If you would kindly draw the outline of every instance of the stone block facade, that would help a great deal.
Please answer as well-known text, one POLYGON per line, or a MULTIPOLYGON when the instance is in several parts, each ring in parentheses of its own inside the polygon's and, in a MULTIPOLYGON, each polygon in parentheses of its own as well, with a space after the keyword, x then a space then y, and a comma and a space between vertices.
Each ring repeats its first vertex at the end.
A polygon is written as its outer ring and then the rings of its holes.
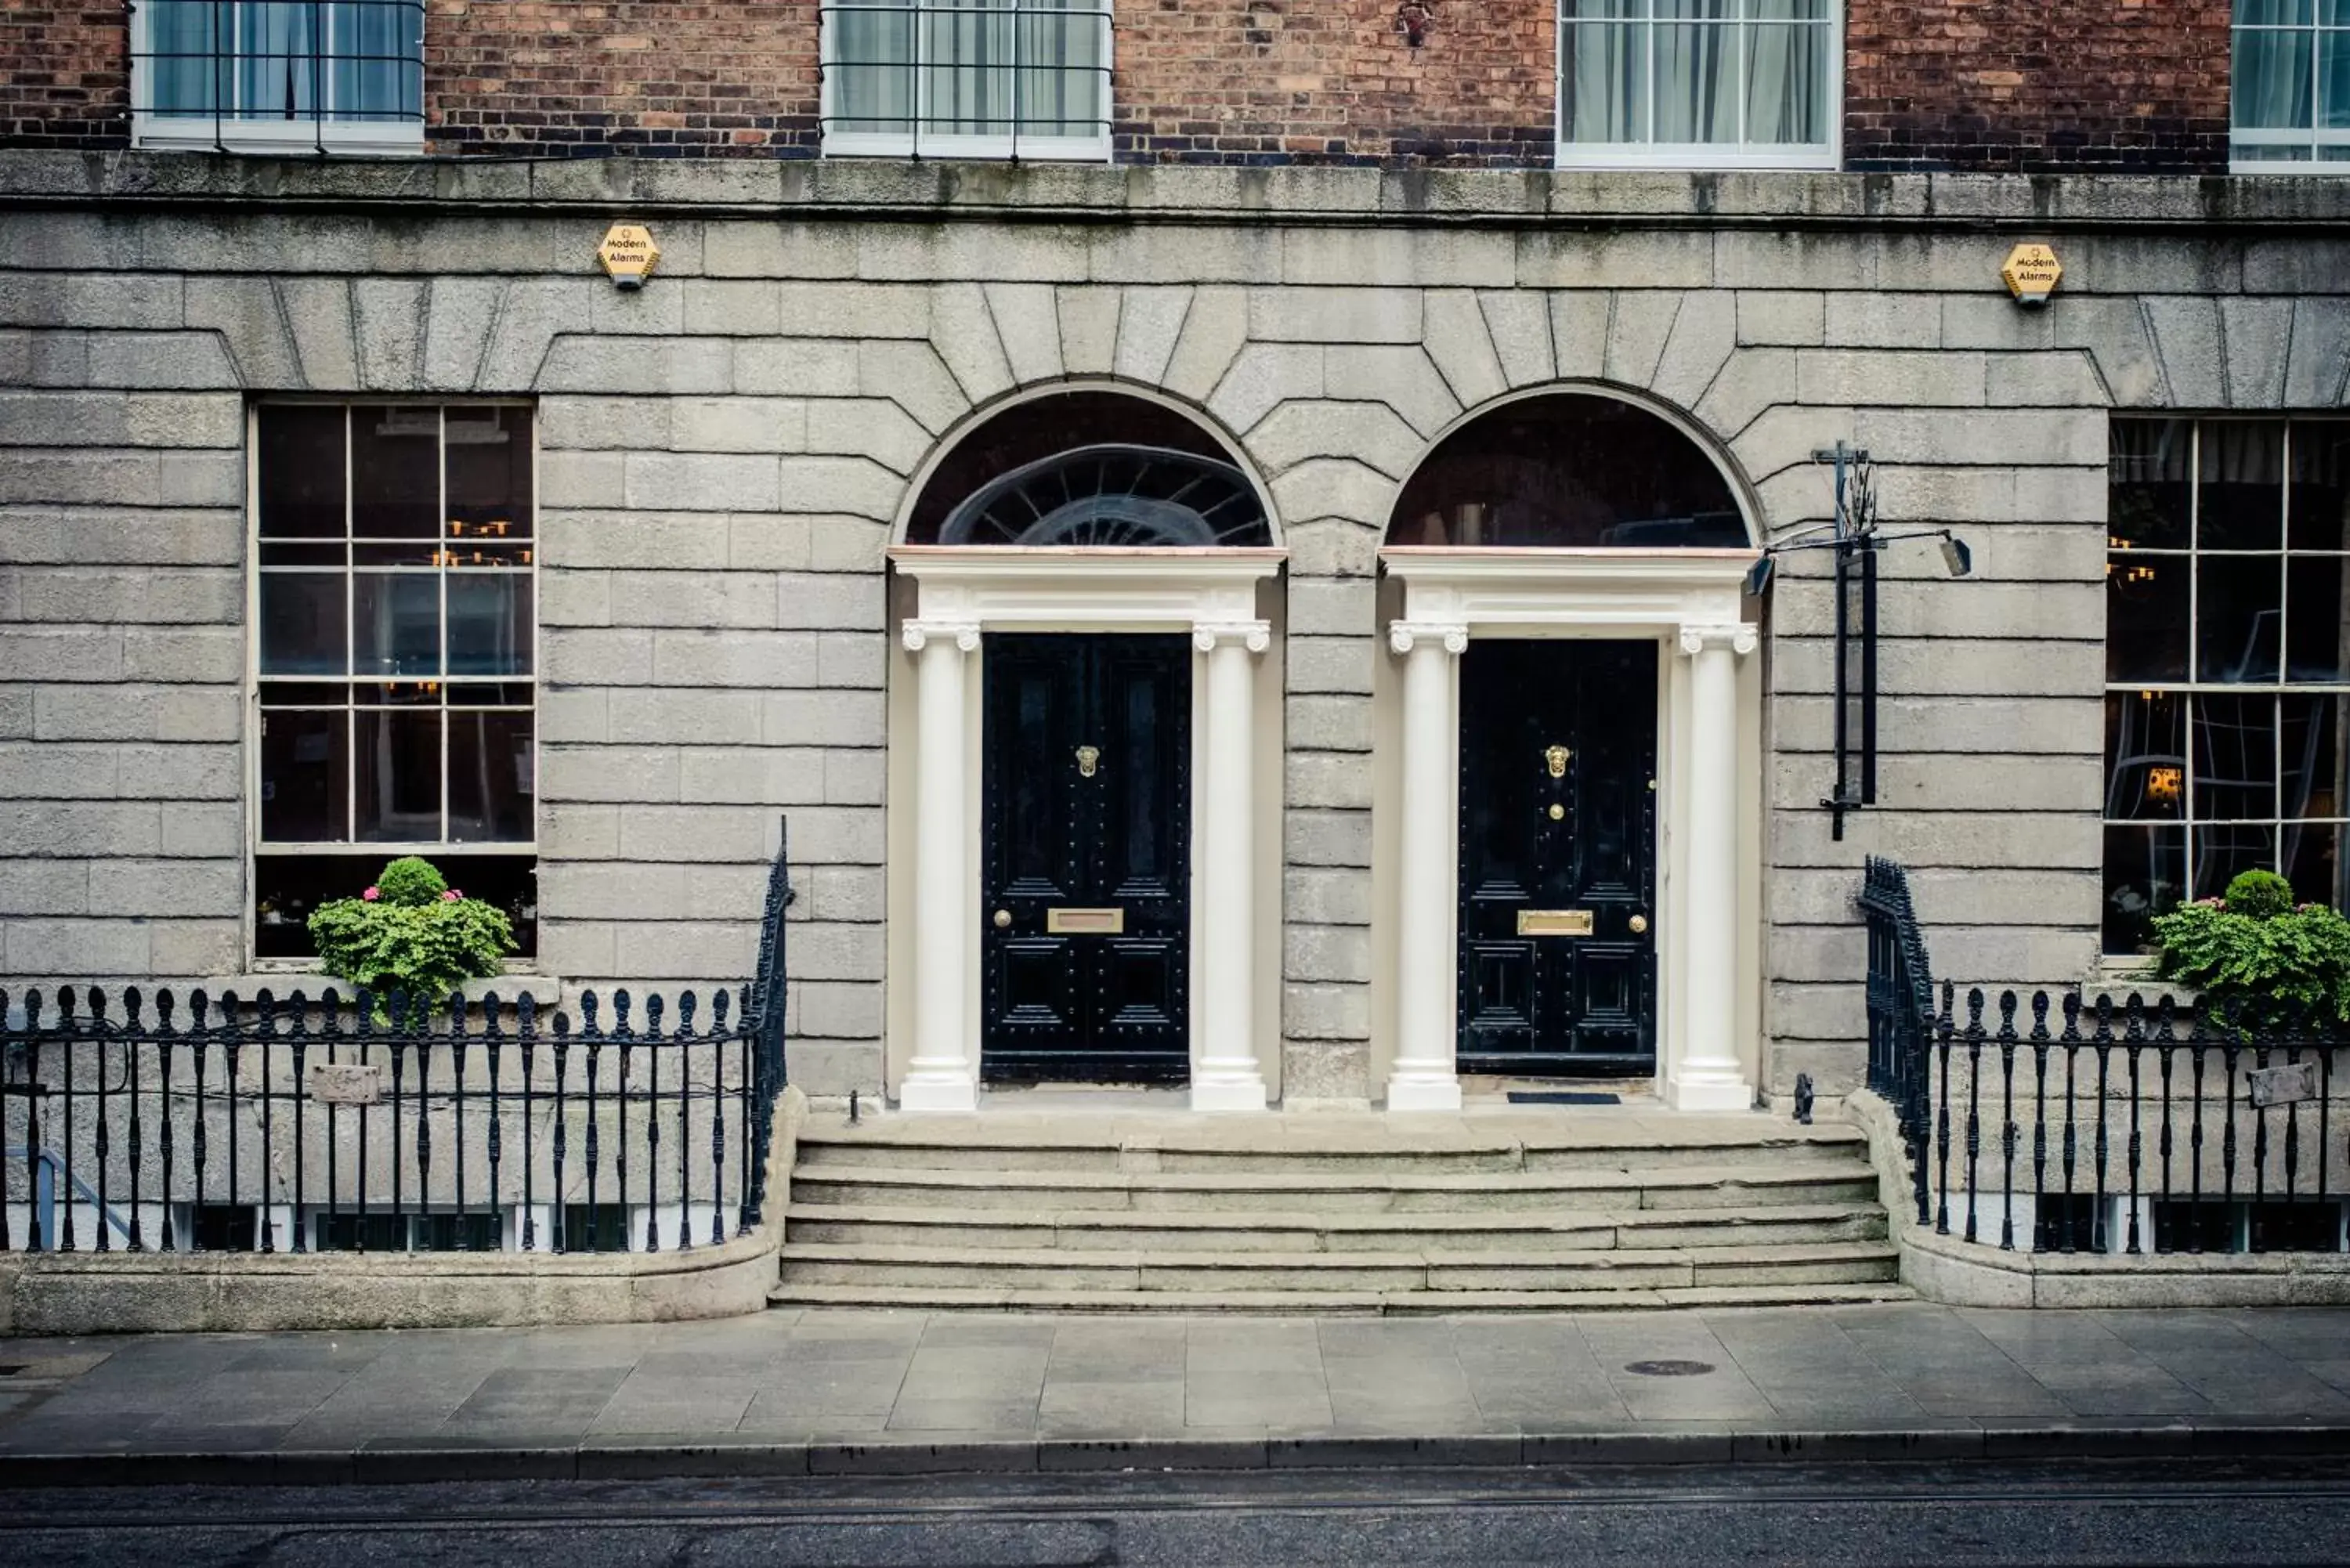
POLYGON ((269 394, 493 395, 533 400, 541 450, 540 970, 575 984, 733 981, 749 969, 764 868, 787 813, 799 885, 790 941, 794 1078, 814 1095, 883 1086, 891 688, 906 677, 884 556, 927 463, 1006 399, 1073 381, 1148 391, 1229 439, 1264 483, 1283 545, 1282 787, 1278 961, 1283 1071, 1293 1094, 1374 1097, 1375 754, 1384 660, 1377 556, 1401 484, 1444 431, 1514 393, 1596 384, 1668 411, 1723 457, 1766 540, 1825 518, 1830 487, 1812 452, 1846 439, 1876 453, 1887 520, 1956 530, 1974 549, 1975 579, 1947 583, 1928 551, 1887 558, 1880 803, 1829 832, 1829 599, 1817 556, 1784 556, 1762 618, 1759 1009, 1764 1089, 1849 1086, 1862 1072, 1861 934, 1848 905, 1864 853, 1903 859, 1950 973, 2018 985, 2076 983, 2097 968, 2106 435, 2115 410, 2339 409, 2350 370, 2350 306, 2330 286, 2350 206, 2324 182, 2242 192, 2224 227, 2145 234, 2169 197, 2159 182, 2074 179, 2044 186, 2029 232, 2059 246, 2065 286, 2042 312, 2006 300, 1997 268, 2022 225, 1937 215, 1998 199, 1993 183, 1831 176, 1678 182, 1558 176, 1541 195, 1575 220, 1525 213, 1520 177, 1294 171, 1238 204, 1219 171, 1003 171, 1003 199, 969 200, 941 171, 833 170, 777 182, 754 210, 724 169, 604 172, 577 191, 466 170, 432 202, 379 195, 373 169, 235 164, 171 196, 187 164, 17 152, 1 159, 0 382, 0 975, 25 981, 220 977, 247 967, 246 406, 269 394), (593 270, 596 240, 617 212, 652 224, 665 256, 651 285, 620 294, 593 270))

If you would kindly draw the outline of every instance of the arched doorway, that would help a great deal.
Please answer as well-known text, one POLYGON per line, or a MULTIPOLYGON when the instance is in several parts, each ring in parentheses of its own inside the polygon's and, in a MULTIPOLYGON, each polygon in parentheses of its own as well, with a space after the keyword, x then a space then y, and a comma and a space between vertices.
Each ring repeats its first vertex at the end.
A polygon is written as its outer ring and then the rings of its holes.
POLYGON ((1756 553, 1737 484, 1717 455, 1665 412, 1596 389, 1544 392, 1482 411, 1442 438, 1401 490, 1381 556, 1389 648, 1388 710, 1397 760, 1383 771, 1381 802, 1391 815, 1388 927, 1396 960, 1388 1007, 1390 1108, 1456 1106, 1466 1077, 1648 1079, 1680 1108, 1743 1109, 1752 1104, 1753 1011, 1740 954, 1742 902, 1755 897, 1750 823, 1759 823, 1759 689, 1740 664, 1758 641, 1742 609, 1741 583, 1756 553))
POLYGON ((1179 409, 1114 388, 1074 388, 1022 400, 955 433, 920 475, 890 555, 904 658, 891 671, 891 1083, 908 1109, 971 1109, 983 1085, 1076 1083, 1183 1085, 1201 1108, 1263 1108, 1275 1064, 1274 966, 1256 963, 1256 930, 1278 929, 1277 887, 1260 886, 1255 850, 1277 827, 1279 709, 1273 611, 1259 599, 1283 562, 1262 489, 1220 438, 1179 409))

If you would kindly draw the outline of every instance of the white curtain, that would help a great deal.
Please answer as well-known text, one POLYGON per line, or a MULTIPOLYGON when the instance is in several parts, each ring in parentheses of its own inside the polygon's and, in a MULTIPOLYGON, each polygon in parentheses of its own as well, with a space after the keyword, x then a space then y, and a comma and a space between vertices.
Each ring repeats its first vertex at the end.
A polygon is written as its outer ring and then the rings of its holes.
POLYGON ((830 130, 846 132, 1007 137, 1015 134, 1088 138, 1105 130, 1107 39, 1105 0, 907 0, 895 6, 847 4, 831 10, 833 99, 830 130))
POLYGON ((1568 141, 1588 143, 1814 145, 1826 140, 1830 95, 1826 78, 1830 36, 1826 0, 1563 0, 1561 69, 1568 141))
POLYGON ((149 43, 152 85, 146 108, 157 114, 266 120, 306 119, 321 111, 328 119, 394 120, 421 117, 421 8, 395 0, 151 0, 149 43))
POLYGON ((314 56, 328 47, 313 27, 322 9, 294 0, 250 0, 236 6, 237 118, 255 119, 293 119, 308 118, 318 109, 314 56))
POLYGON ((2308 130, 2313 124, 2311 0, 2234 0, 2231 64, 2232 123, 2239 130, 2308 130))

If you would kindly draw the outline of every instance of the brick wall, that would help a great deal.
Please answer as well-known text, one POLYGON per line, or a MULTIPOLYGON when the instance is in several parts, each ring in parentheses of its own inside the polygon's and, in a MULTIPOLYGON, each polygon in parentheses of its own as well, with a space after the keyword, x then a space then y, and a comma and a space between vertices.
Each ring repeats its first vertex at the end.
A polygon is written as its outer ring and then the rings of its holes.
POLYGON ((1850 0, 1846 36, 1846 167, 1859 169, 2225 171, 2227 156, 2230 0, 2071 0, 2064 5, 2025 6, 1975 0, 1850 0))
POLYGON ((128 28, 121 5, 44 5, 8 0, 0 16, 0 144, 28 146, 119 145, 128 138, 128 28))
POLYGON ((1435 162, 1548 167, 1553 160, 1555 9, 1552 0, 1450 0, 1437 5, 1422 47, 1408 46, 1392 0, 1131 0, 1120 8, 1118 148, 1120 160, 1179 162, 1435 162))
POLYGON ((626 152, 650 156, 813 155, 816 143, 817 67, 816 6, 812 0, 762 0, 683 5, 632 0, 586 5, 557 0, 431 0, 426 30, 426 76, 432 150, 443 151, 626 152))

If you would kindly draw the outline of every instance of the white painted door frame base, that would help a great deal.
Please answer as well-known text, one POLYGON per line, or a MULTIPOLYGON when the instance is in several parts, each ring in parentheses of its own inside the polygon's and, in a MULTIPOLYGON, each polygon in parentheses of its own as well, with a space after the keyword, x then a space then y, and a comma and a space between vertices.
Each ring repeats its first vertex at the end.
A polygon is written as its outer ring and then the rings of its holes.
POLYGON ((892 813, 911 812, 910 900, 891 905, 891 923, 906 922, 910 994, 892 1012, 911 1048, 889 1085, 905 1111, 968 1112, 977 1107, 982 1029, 978 914, 981 896, 980 658, 986 631, 1187 634, 1194 641, 1190 940, 1191 1105, 1201 1111, 1263 1110, 1268 1104, 1267 1030, 1262 1026, 1260 951, 1279 952, 1278 933, 1259 940, 1260 868, 1279 859, 1259 853, 1261 802, 1264 759, 1255 740, 1264 703, 1259 659, 1272 647, 1273 624, 1259 614, 1258 586, 1277 576, 1288 553, 1281 548, 1129 549, 896 545, 888 557, 915 596, 900 624, 900 642, 911 658, 914 725, 896 729, 897 743, 913 748, 907 768, 892 768, 892 813))
POLYGON ((1742 739, 1760 720, 1741 697, 1740 661, 1758 646, 1755 628, 1742 620, 1742 585, 1756 551, 1391 547, 1380 552, 1385 572, 1402 585, 1401 611, 1386 628, 1388 647, 1403 666, 1400 777, 1395 895, 1384 914, 1394 937, 1379 948, 1394 960, 1393 1063, 1386 1088, 1389 1110, 1458 1110, 1461 1100, 1457 1070, 1457 888, 1459 857, 1459 658, 1471 638, 1570 638, 1654 640, 1659 647, 1658 1089, 1673 1109, 1743 1112, 1753 1106, 1756 1045, 1738 999, 1759 986, 1754 943, 1740 940, 1757 906, 1760 857, 1748 831, 1762 783, 1742 761, 1754 753, 1742 739))

